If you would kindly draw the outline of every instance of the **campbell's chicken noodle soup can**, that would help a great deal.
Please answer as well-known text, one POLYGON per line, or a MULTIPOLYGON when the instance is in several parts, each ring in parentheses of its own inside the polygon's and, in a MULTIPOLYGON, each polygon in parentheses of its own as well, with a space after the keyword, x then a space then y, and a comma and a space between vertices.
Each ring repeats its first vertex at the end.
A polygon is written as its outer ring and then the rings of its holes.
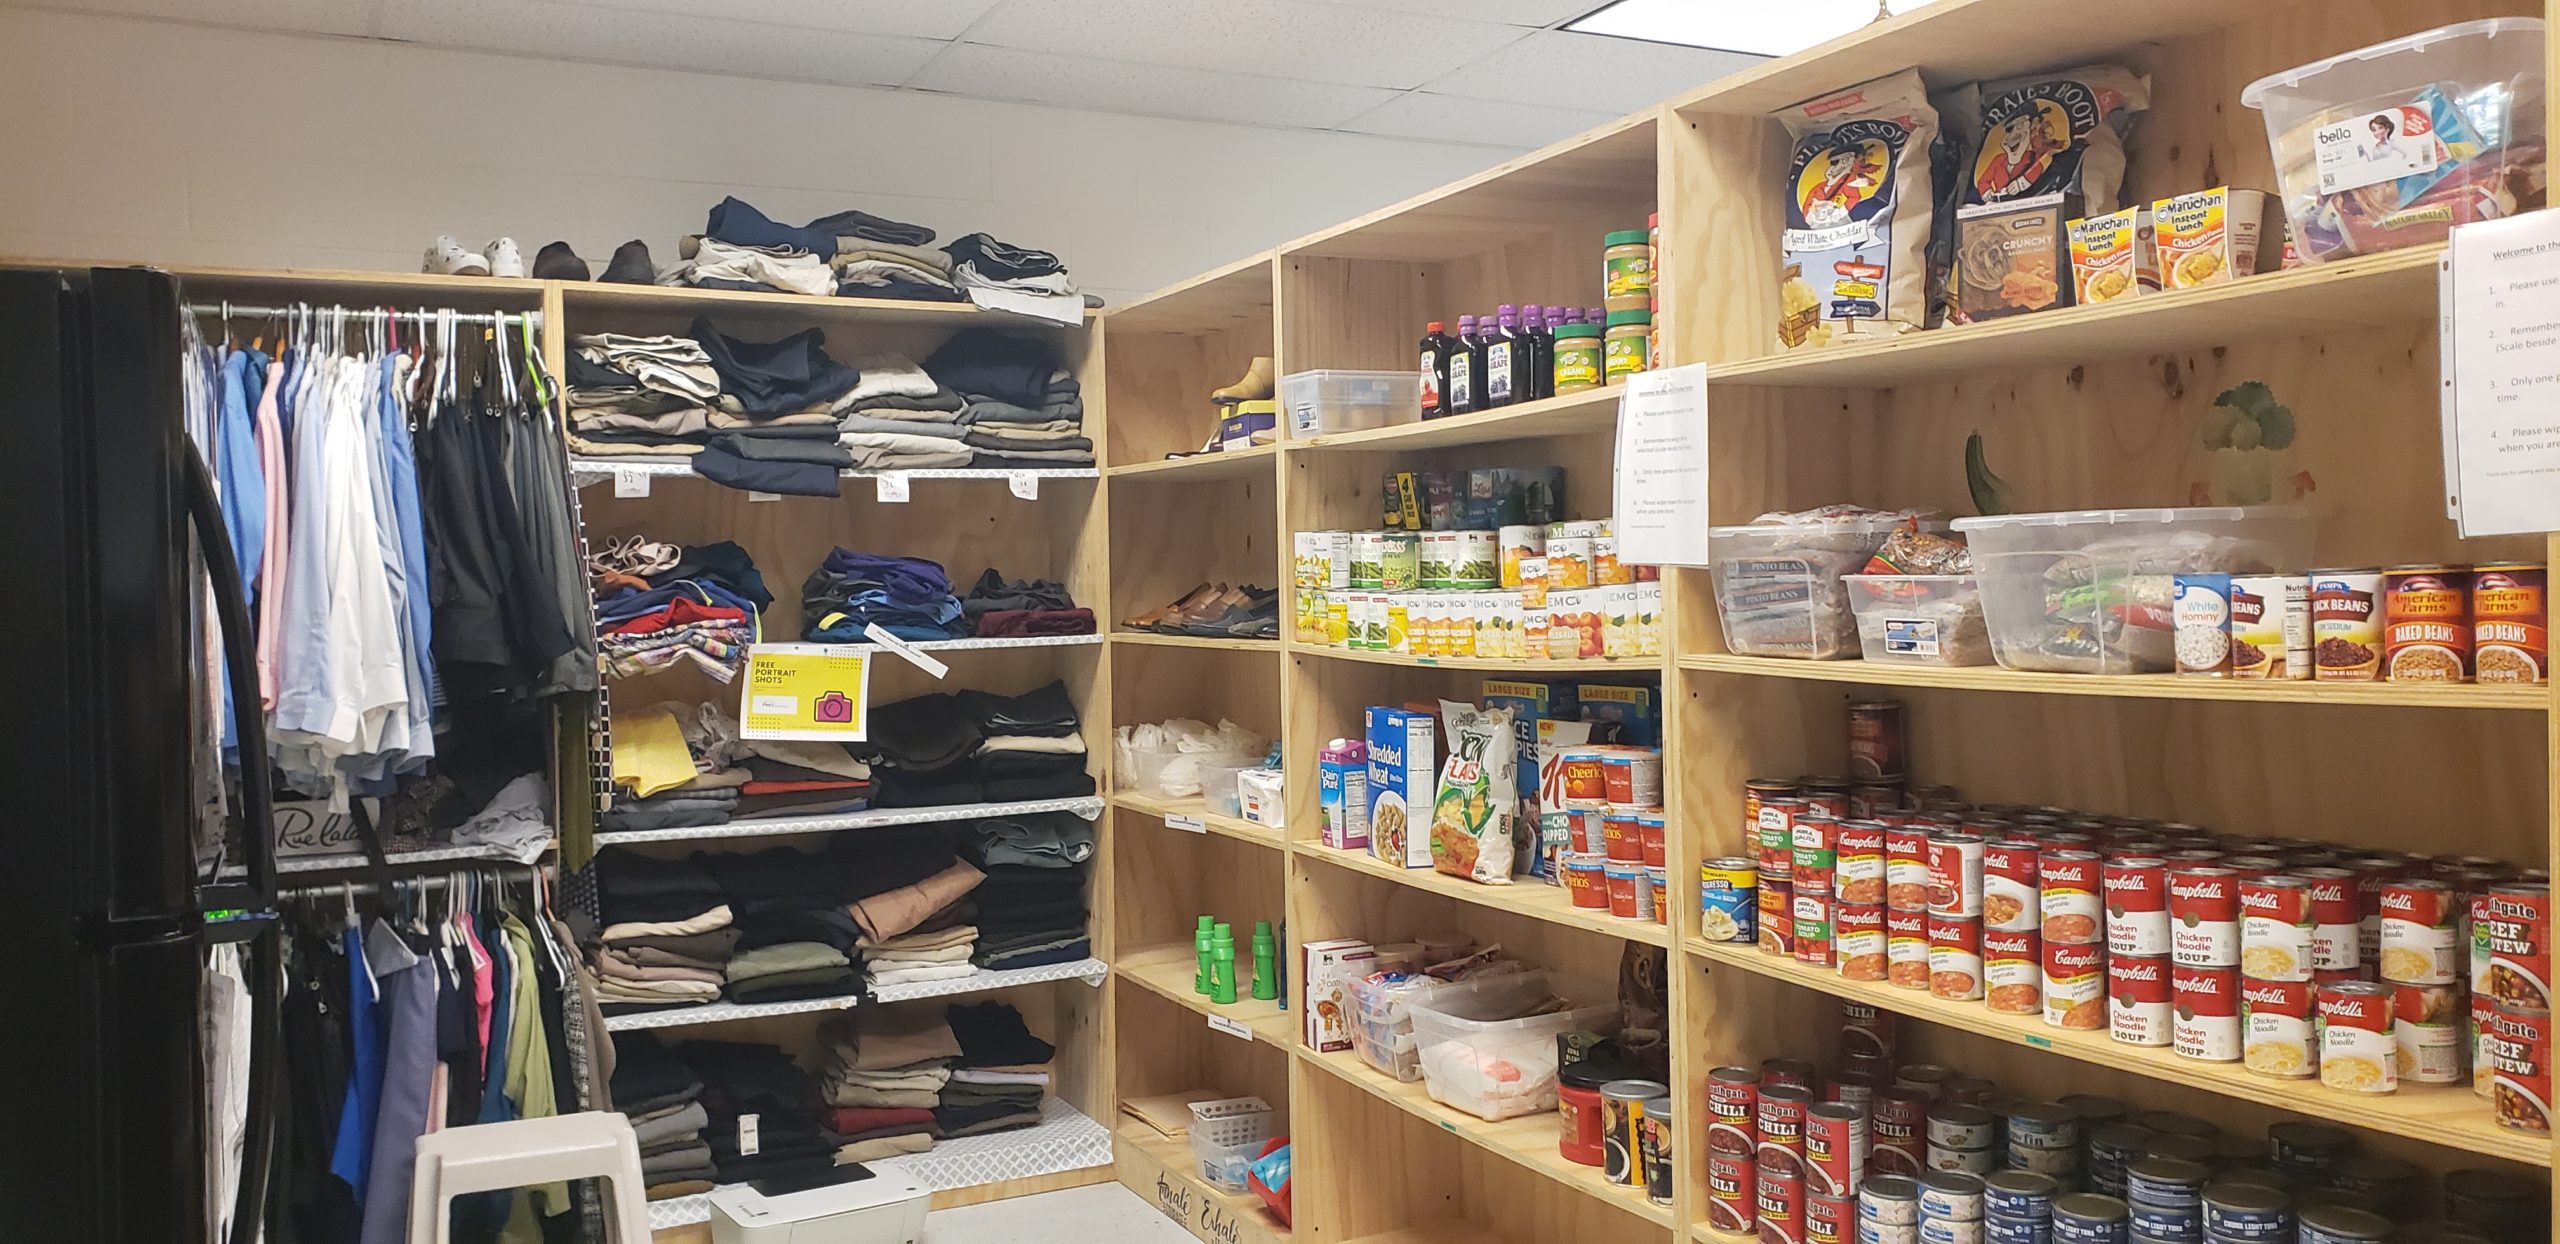
POLYGON ((1755 897, 1757 912, 1757 938, 1759 949, 1767 954, 1792 956, 1794 947, 1794 910, 1792 885, 1784 880, 1771 880, 1763 869, 1755 897))
POLYGON ((2461 904, 2452 886, 2437 880, 2403 879, 2384 884, 2378 897, 2381 923, 2377 963, 2379 979, 2394 983, 2419 984, 2451 984, 2460 978, 2468 947, 2458 946, 2461 904))
POLYGON ((2171 1028, 2172 1048, 2181 1056, 2216 1062, 2237 1062, 2242 1058, 2238 968, 2227 966, 2203 967, 2173 963, 2171 977, 2173 1011, 2171 1028))
POLYGON ((1896 700, 1861 700, 1848 703, 1848 766, 1850 779, 1862 782, 1898 782, 1907 776, 1907 737, 1904 706, 1896 700))
POLYGON ((2044 850, 2038 859, 2042 937, 2048 942, 2096 943, 2104 941, 2104 911, 2102 901, 2104 859, 2097 852, 2078 848, 2044 850))
POLYGON ((1726 1233, 1752 1232, 1757 1226, 1756 1187, 1757 1166, 1751 1157, 1712 1152, 1707 1155, 1708 1221, 1711 1229, 1726 1233))
POLYGON ((1930 905, 1928 828, 1920 823, 1888 827, 1886 838, 1886 904, 1896 910, 1924 911, 1930 905))
POLYGON ((1982 985, 1986 1007, 1994 1012, 2016 1015, 2040 1015, 2042 1007, 2042 969, 2038 936, 2034 932, 1984 928, 1981 932, 1982 985))
POLYGON ((1888 936, 1885 928, 1886 910, 1879 904, 1842 904, 1834 906, 1833 955, 1837 972, 1845 981, 1884 982, 1889 975, 1888 936))
POLYGON ((2311 967, 2314 972, 2356 969, 2362 962, 2359 944, 2361 913, 2355 873, 2341 867, 2298 868, 2294 874, 2304 879, 2310 891, 2312 924, 2311 967))
POLYGON ((1887 938, 1887 979, 1890 984, 1908 989, 1925 990, 1930 986, 1929 942, 1927 928, 1930 918, 1925 911, 1888 908, 1885 914, 1887 938))
POLYGON ((2180 966, 2201 968, 2238 967, 2240 946, 2239 876, 2230 869, 2216 866, 2176 868, 2168 874, 2168 904, 2171 921, 2171 959, 2180 966))
POLYGON ((2170 954, 2170 918, 2168 913, 2167 864, 2160 856, 2127 855, 2105 861, 2101 878, 2109 953, 2113 955, 2156 956, 2170 954))
POLYGON ((2431 565, 2395 567, 2385 572, 2382 677, 2393 682, 2464 682, 2470 677, 2473 634, 2469 605, 2468 572, 2454 567, 2431 565))
POLYGON ((2109 957, 2103 944, 2046 941, 2042 946, 2042 1017, 2049 1026, 2076 1031, 2095 1031, 2109 1027, 2106 969, 2109 957))
POLYGON ((2280 874, 2241 880, 2239 887, 2242 916, 2240 965, 2244 976, 2266 980, 2305 981, 2312 979, 2314 923, 2310 883, 2300 878, 2280 874))
POLYGON ((1896 1047, 1895 1015, 1871 1004, 1845 999, 1841 1004, 1841 1057, 1845 1063, 1872 1056, 1890 1063, 1896 1047))
POLYGON ((2552 1012, 2512 1007, 2493 1003, 2481 1044, 2493 1065, 2492 1100, 2498 1124, 2508 1129, 2548 1135, 2552 1130, 2552 1012))
POLYGON ((2318 993, 2319 1075, 2324 1086, 2348 1092, 2383 1095, 2397 1090, 2398 1060, 2392 1033, 2392 995, 2388 985, 2362 982, 2346 982, 2321 986, 2318 993))
POLYGON ((1757 1142, 1757 1111, 1760 1088, 1758 1072, 1738 1065, 1714 1068, 1708 1077, 1707 1098, 1710 1121, 1707 1140, 1708 1152, 1745 1156, 1754 1155, 1757 1142))
POLYGON ((2486 990, 2496 1002, 2525 1009, 2551 1010, 2550 886, 2540 882, 2508 882, 2493 886, 2473 899, 2474 943, 2485 944, 2488 957, 2486 990))
POLYGON ((2494 1016, 2497 1006, 2494 999, 2484 994, 2473 993, 2466 998, 2466 1045, 2474 1095, 2489 1100, 2493 1095, 2496 1061, 2490 1046, 2494 1016))
POLYGON ((2225 856, 2218 864, 2245 879, 2276 875, 2284 872, 2286 867, 2284 860, 2280 856, 2259 854, 2231 854, 2225 856))
POLYGON ((2250 1072, 2278 1078, 2307 1079, 2318 1073, 2316 988, 2308 981, 2242 979, 2241 986, 2243 1014, 2243 1063, 2250 1072))
POLYGON ((2039 929, 2039 891, 2038 858, 2042 846, 2036 839, 2010 832, 1986 840, 1982 850, 1982 913, 1985 930, 2030 931, 2039 929))
POLYGON ((1943 917, 1933 914, 1928 917, 1930 994, 1938 998, 1963 1001, 1980 1000, 1984 995, 1983 933, 1978 916, 1943 917))
POLYGON ((1866 1109, 1846 1102, 1819 1102, 1808 1107, 1804 1124, 1803 1147, 1808 1195, 1851 1196, 1864 1177, 1869 1143, 1866 1109))
POLYGON ((2540 563, 2494 563, 2475 566, 2470 586, 2475 680, 2482 683, 2525 684, 2546 682, 2548 676, 2549 640, 2546 588, 2548 568, 2540 563))
POLYGON ((1806 1113, 1813 1100, 1809 1088, 1798 1084, 1768 1083, 1764 1077, 1756 1107, 1755 1155, 1763 1172, 1780 1171, 1800 1175, 1803 1168, 1803 1130, 1806 1113))
POLYGON ((1809 966, 1828 968, 1834 966, 1834 909, 1832 901, 1827 894, 1811 893, 1799 887, 1794 895, 1792 921, 1794 934, 1792 956, 1796 962, 1809 966))
POLYGON ((1929 911, 1933 916, 1979 918, 1983 913, 1983 871, 1985 839, 1978 834, 1962 831, 1939 831, 1929 836, 1929 911))
POLYGON ((1841 903, 1883 905, 1886 901, 1887 869, 1885 842, 1888 829, 1882 822, 1870 820, 1851 820, 1838 823, 1835 841, 1833 892, 1841 903))
POLYGON ((1803 1224, 1805 1181, 1801 1169, 1774 1170, 1764 1165, 1756 1172, 1755 1204, 1759 1244, 1804 1244, 1803 1224))
POLYGON ((1869 1105, 1870 1152, 1869 1165, 1873 1173, 1916 1177, 1926 1168, 1926 1124, 1930 1098, 1923 1092, 1898 1086, 1878 1089, 1869 1105))
POLYGON ((2392 985, 2392 1034, 2398 1077, 2404 1083, 2436 1085, 2461 1083, 2466 1077, 2465 998, 2462 991, 2452 986, 2392 985))

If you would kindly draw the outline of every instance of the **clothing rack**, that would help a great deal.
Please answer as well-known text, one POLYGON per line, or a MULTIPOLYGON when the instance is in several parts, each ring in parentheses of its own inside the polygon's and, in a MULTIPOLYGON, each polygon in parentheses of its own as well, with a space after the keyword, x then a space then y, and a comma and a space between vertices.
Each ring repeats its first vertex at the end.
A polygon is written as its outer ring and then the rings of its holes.
MULTIPOLYGON (((539 328, 543 320, 542 312, 448 313, 442 310, 386 308, 368 309, 338 308, 332 314, 342 314, 349 319, 378 320, 390 317, 423 320, 449 318, 458 324, 488 326, 504 323, 529 328, 539 328)), ((189 303, 187 311, 196 316, 267 318, 326 308, 307 303, 283 308, 225 302, 189 303)))
MULTIPOLYGON (((445 871, 413 874, 393 879, 390 884, 393 889, 412 887, 430 891, 447 887, 458 874, 483 870, 522 869, 530 879, 540 880, 543 875, 542 866, 521 864, 502 860, 444 862, 445 871)), ((379 895, 382 890, 381 884, 373 881, 354 881, 350 880, 280 888, 277 896, 279 903, 330 897, 379 895)))

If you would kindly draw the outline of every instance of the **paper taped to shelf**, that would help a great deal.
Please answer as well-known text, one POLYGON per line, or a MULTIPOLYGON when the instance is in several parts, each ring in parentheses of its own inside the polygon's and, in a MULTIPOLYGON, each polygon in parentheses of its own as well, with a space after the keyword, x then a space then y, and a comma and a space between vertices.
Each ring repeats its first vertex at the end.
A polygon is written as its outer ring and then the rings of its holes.
POLYGON ((880 646, 936 679, 947 677, 948 666, 939 660, 925 654, 876 623, 868 623, 863 633, 866 640, 880 646))
POLYGON ((2530 213, 2503 220, 2463 226, 2453 230, 2440 271, 2443 461, 2448 513, 2464 537, 2560 531, 2560 219, 2549 213, 2530 213))
POLYGON ((743 737, 751 739, 863 742, 867 737, 867 699, 870 664, 869 655, 826 645, 804 644, 760 644, 750 647, 740 713, 743 737))
POLYGON ((1631 564, 1704 566, 1707 561, 1707 378, 1704 364, 1639 373, 1625 379, 1617 428, 1614 519, 1619 560, 1631 564))

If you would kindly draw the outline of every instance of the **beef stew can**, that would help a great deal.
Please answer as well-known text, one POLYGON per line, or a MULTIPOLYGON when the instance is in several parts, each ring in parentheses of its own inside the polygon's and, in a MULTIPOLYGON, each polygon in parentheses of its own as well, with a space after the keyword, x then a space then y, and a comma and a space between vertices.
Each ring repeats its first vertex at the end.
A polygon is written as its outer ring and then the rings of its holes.
POLYGON ((2035 932, 1985 928, 1981 932, 1982 985, 1986 1008, 1997 1013, 2015 1015, 2041 1015, 2042 973, 2039 938, 2035 932))
POLYGON ((2243 978, 2241 985, 2243 1016, 2243 1064, 2252 1073, 2282 1079, 2310 1079, 2318 1074, 2316 989, 2310 982, 2243 978))
POLYGON ((2318 992, 2320 1081, 2327 1087, 2345 1092, 2380 1095, 2396 1091, 2399 1064, 2391 1033, 2392 994, 2386 985, 2363 982, 2343 982, 2321 986, 2318 992))
POLYGON ((2042 847, 2037 839, 2009 831, 1987 839, 1983 848, 1982 869, 1982 912, 1985 931, 2037 931, 2040 925, 2040 889, 2038 857, 2042 847))
POLYGON ((2173 964, 2171 979, 2173 1010, 2171 1047, 2181 1056, 2212 1062, 2238 1062, 2242 1057, 2239 1006, 2239 972, 2236 966, 2200 966, 2173 964))
POLYGON ((1982 930, 1978 916, 1944 917, 1932 913, 1928 918, 1930 992, 1933 997, 1962 1001, 1980 1000, 1984 995, 1982 930))
POLYGON ((2104 939, 2103 882, 2103 857, 2094 851, 2075 848, 2044 850, 2037 859, 2040 890, 2041 936, 2048 942, 2075 943, 2099 943, 2104 939))
POLYGON ((1706 1141, 1709 1152, 1748 1157, 1754 1153, 1757 1140, 1757 1111, 1760 1087, 1758 1072, 1746 1067, 1725 1066, 1713 1069, 1708 1077, 1707 1098, 1710 1122, 1706 1141))
POLYGON ((2545 882, 2512 882, 2495 885, 2475 897, 2472 903, 2474 940, 2485 944, 2488 955, 2487 992, 2500 1004, 2531 1010, 2551 1010, 2550 886, 2545 882))
POLYGON ((2134 956, 2110 955, 2107 966, 2109 1031, 2115 1042, 2144 1047, 2171 1047, 2174 1041, 2174 963, 2166 956, 2134 956))
POLYGON ((2309 981, 2312 975, 2314 922, 2311 884, 2302 878, 2279 874, 2243 879, 2238 886, 2242 916, 2240 965, 2245 976, 2260 980, 2309 981))
POLYGON ((2109 1022, 2106 971, 2108 956, 2103 944, 2046 941, 2042 948, 2042 1012, 2046 1025, 2072 1031, 2094 1031, 2106 1028, 2109 1022))
POLYGON ((1753 1232, 1757 1224, 1757 1166, 1750 1157, 1712 1152, 1707 1156, 1708 1224, 1712 1230, 1727 1233, 1753 1232))
POLYGON ((1979 918, 1983 913, 1983 872, 1985 839, 1979 834, 1959 830, 1931 832, 1928 842, 1929 910, 1932 916, 1979 918))
POLYGON ((2470 678, 2473 630, 2469 606, 2469 573, 2464 569, 2442 565, 2396 566, 2385 573, 2384 598, 2383 673, 2388 682, 2460 683, 2470 678))
POLYGON ((2361 911, 2354 871, 2339 867, 2318 866, 2294 870, 2309 886, 2311 902, 2311 968, 2313 972, 2355 969, 2361 965, 2360 940, 2361 911))
POLYGON ((1845 980, 1868 982, 1884 982, 1889 974, 1888 937, 1885 927, 1886 909, 1880 905, 1842 903, 1835 907, 1833 945, 1837 973, 1845 980))
POLYGON ((2548 1135, 2552 1132, 2552 1013, 2545 1010, 2530 1010, 2493 1003, 2482 1045, 2493 1063, 2492 1101, 2499 1126, 2512 1130, 2548 1135))
POLYGON ((1926 929, 1930 919, 1924 911, 1887 908, 1885 915, 1887 944, 1887 979, 1890 984, 1907 989, 1926 990, 1930 985, 1929 941, 1926 929))
POLYGON ((2106 860, 2101 875, 2108 947, 2110 955, 2157 956, 2170 954, 2171 924, 2168 909, 2166 861, 2154 855, 2125 855, 2106 860))
POLYGON ((2392 1038, 2399 1078, 2403 1083, 2437 1085, 2461 1083, 2466 1078, 2464 994, 2451 986, 2392 985, 2392 1038))
POLYGON ((2485 563, 2474 568, 2471 587, 2474 678, 2484 684, 2538 684, 2548 681, 2549 656, 2547 598, 2547 568, 2543 563, 2485 563))
POLYGON ((2239 964, 2239 876, 2231 868, 2215 866, 2173 868, 2167 877, 2169 914, 2171 918, 2171 957, 2178 966, 2196 968, 2236 968, 2239 964))
POLYGON ((2459 945, 2458 922, 2463 907, 2452 887, 2445 882, 2425 879, 2403 879, 2386 883, 2379 892, 2380 933, 2377 966, 2380 980, 2409 984, 2452 984, 2459 978, 2461 958, 2469 952, 2459 945))
POLYGON ((1900 826, 1889 826, 1886 836, 1886 905, 1896 910, 1926 911, 1930 897, 1928 830, 1924 825, 1905 824, 1900 826))

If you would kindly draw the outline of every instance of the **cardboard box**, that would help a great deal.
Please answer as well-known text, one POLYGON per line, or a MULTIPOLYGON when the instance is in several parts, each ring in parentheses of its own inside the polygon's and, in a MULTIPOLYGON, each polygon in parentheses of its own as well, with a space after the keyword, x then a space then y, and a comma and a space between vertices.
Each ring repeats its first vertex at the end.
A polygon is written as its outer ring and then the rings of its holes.
POLYGON ((1330 939, 1306 942, 1302 947, 1304 963, 1303 982, 1305 1037, 1308 1046, 1320 1054, 1352 1049, 1351 1030, 1354 1014, 1350 985, 1373 971, 1377 953, 1369 943, 1353 939, 1330 939))
POLYGON ((2083 214, 2077 196, 2054 194, 1994 204, 1979 204, 1959 209, 1957 223, 1957 308, 1968 320, 1979 321, 2072 305, 2068 221, 2083 214))
POLYGON ((2115 213, 2070 221, 2071 263, 2075 302, 2086 305, 2134 297, 2161 289, 2161 276, 2152 211, 2147 205, 2137 205, 2115 213))
POLYGON ((1329 848, 1367 850, 1370 844, 1367 756, 1364 741, 1335 739, 1319 752, 1320 840, 1329 848))
POLYGON ((1219 436, 1221 451, 1233 452, 1276 442, 1277 402, 1265 400, 1238 403, 1234 413, 1221 421, 1219 436))
POLYGON ((1433 713, 1375 705, 1367 710, 1367 769, 1369 810, 1368 827, 1372 852, 1382 860, 1398 867, 1431 868, 1429 828, 1438 785, 1437 740, 1438 720, 1433 713))
POLYGON ((1658 692, 1653 687, 1640 685, 1624 686, 1584 683, 1576 688, 1583 718, 1590 721, 1616 724, 1620 731, 1618 741, 1649 747, 1659 747, 1661 738, 1661 709, 1658 692))
POLYGON ((2155 201, 2152 208, 2156 222, 2160 274, 2164 289, 2183 289, 2229 281, 2261 271, 2268 204, 2274 197, 2256 190, 2224 186, 2155 201))
MULTIPOLYGON (((1276 768, 1255 768, 1242 771, 1238 776, 1238 788, 1242 816, 1250 822, 1276 828, 1285 826, 1284 770, 1276 768)), ((1365 764, 1362 771, 1365 780, 1365 764)))
POLYGON ((1489 679, 1482 686, 1481 700, 1486 706, 1511 708, 1518 745, 1518 793, 1520 801, 1515 839, 1517 872, 1551 878, 1546 853, 1540 849, 1543 838, 1543 810, 1540 802, 1539 745, 1542 729, 1547 723, 1575 719, 1580 712, 1573 684, 1489 679))

